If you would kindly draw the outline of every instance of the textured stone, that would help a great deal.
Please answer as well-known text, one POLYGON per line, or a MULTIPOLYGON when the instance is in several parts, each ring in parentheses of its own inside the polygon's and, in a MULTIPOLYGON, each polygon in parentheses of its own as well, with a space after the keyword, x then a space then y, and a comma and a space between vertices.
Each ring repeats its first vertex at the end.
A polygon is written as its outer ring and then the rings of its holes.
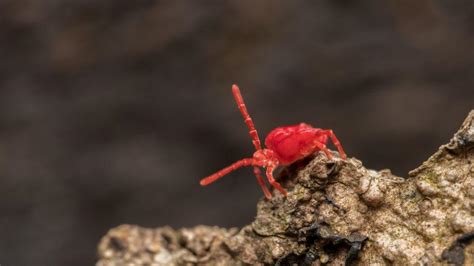
POLYGON ((201 226, 177 230, 169 228, 148 229, 127 225, 112 229, 102 240, 99 246, 99 266, 118 265, 195 265, 235 265, 250 264, 254 265, 275 264, 338 265, 351 263, 361 265, 444 265, 448 263, 459 265, 472 262, 474 257, 472 240, 474 227, 473 171, 474 149, 473 141, 474 111, 472 111, 460 129, 448 144, 441 146, 439 150, 418 168, 410 172, 407 179, 395 176, 388 170, 375 171, 366 168, 355 158, 328 160, 324 154, 319 153, 301 169, 291 171, 289 167, 280 178, 289 192, 286 198, 276 192, 271 200, 261 200, 257 205, 257 215, 254 222, 240 230, 201 226))

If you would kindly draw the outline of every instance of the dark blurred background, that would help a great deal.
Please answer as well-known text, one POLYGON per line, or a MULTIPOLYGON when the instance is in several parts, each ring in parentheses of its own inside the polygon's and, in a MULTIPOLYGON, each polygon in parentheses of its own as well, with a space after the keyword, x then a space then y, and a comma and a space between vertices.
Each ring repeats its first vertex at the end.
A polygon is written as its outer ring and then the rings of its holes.
POLYGON ((96 245, 109 228, 125 223, 154 227, 169 225, 177 227, 198 225, 241 226, 251 221, 255 213, 255 204, 262 194, 250 169, 242 169, 203 189, 197 184, 201 178, 253 152, 253 147, 244 124, 231 95, 231 84, 238 82, 262 139, 273 127, 305 121, 318 127, 334 129, 349 156, 359 157, 371 169, 391 168, 398 175, 405 176, 451 137, 473 106, 474 84, 474 2, 470 0, 442 1, 418 0, 361 1, 352 0, 300 1, 257 1, 47 0, 1 0, 0 9, 0 265, 89 265, 94 264, 96 245))

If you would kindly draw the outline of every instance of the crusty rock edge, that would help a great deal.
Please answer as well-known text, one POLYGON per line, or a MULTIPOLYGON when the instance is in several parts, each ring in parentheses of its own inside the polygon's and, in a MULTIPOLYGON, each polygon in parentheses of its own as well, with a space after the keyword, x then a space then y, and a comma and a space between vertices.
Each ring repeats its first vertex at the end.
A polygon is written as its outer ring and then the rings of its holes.
POLYGON ((419 167, 409 173, 408 178, 397 177, 386 169, 378 171, 365 168, 356 158, 328 160, 322 153, 294 164, 281 171, 280 180, 289 191, 288 197, 284 198, 276 192, 271 200, 260 200, 257 205, 257 216, 251 224, 240 229, 203 226, 175 230, 169 227, 150 229, 132 225, 123 225, 110 230, 101 240, 98 249, 98 266, 125 265, 254 265, 274 264, 279 265, 421 265, 474 265, 474 170, 473 166, 474 152, 474 111, 471 111, 459 130, 452 139, 419 167))

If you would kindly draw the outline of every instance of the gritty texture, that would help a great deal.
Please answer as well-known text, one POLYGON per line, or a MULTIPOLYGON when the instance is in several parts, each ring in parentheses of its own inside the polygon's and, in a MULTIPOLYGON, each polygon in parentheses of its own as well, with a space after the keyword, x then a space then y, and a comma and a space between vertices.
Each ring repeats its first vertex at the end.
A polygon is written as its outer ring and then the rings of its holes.
POLYGON ((118 265, 242 265, 246 264, 259 265, 269 264, 286 265, 421 265, 471 265, 474 260, 474 169, 472 165, 474 157, 474 111, 471 112, 462 126, 449 143, 440 147, 438 151, 419 167, 409 173, 408 178, 396 177, 388 170, 375 171, 365 168, 359 160, 352 158, 345 160, 336 158, 329 160, 321 153, 287 167, 280 175, 280 180, 289 191, 286 198, 275 192, 272 200, 261 200, 257 205, 257 215, 255 221, 239 230, 200 226, 188 229, 174 230, 170 228, 147 229, 127 224, 113 229, 104 237, 99 245, 99 259, 97 266, 118 265))

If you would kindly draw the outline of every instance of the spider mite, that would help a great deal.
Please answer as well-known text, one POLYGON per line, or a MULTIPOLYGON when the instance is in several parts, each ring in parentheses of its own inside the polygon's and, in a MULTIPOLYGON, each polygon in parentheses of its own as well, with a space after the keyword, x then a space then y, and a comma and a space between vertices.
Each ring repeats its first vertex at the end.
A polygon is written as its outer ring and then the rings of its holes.
POLYGON ((326 144, 329 137, 337 149, 341 158, 346 160, 346 155, 340 143, 332 130, 327 130, 318 128, 314 128, 308 124, 302 123, 296 125, 279 127, 271 131, 265 140, 265 144, 266 148, 262 148, 261 143, 253 122, 248 112, 242 96, 237 85, 233 85, 232 90, 235 100, 247 126, 254 146, 256 150, 252 157, 242 159, 219 171, 205 178, 200 181, 201 186, 205 186, 214 182, 220 178, 241 167, 248 166, 253 166, 255 176, 267 199, 271 199, 271 194, 264 182, 261 172, 260 167, 267 168, 265 172, 269 183, 286 197, 287 193, 273 177, 273 171, 280 165, 284 166, 306 157, 320 150, 324 152, 329 159, 333 159, 331 151, 327 149, 326 144))

